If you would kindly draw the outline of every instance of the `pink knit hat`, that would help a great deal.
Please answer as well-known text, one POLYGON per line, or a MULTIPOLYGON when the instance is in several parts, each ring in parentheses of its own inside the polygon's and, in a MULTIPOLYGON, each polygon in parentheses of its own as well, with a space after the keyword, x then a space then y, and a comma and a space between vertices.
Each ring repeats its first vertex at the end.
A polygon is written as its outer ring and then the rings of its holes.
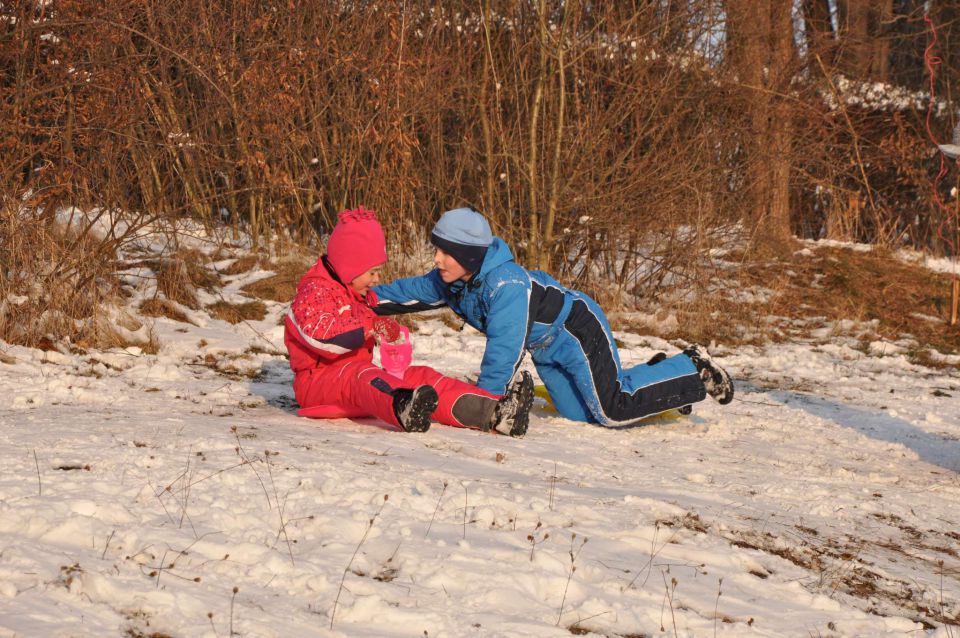
POLYGON ((375 267, 385 263, 387 259, 383 229, 377 220, 375 212, 361 206, 353 210, 342 211, 339 215, 339 220, 329 237, 327 249, 327 259, 342 282, 348 284, 358 276, 375 267))

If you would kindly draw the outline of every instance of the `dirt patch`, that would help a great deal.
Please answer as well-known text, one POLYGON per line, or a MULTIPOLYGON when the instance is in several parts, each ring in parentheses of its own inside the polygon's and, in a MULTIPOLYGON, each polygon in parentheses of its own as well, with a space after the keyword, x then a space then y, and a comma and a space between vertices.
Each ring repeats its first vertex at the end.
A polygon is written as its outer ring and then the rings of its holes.
POLYGON ((806 589, 834 596, 837 592, 864 601, 864 611, 877 615, 905 614, 928 629, 938 622, 955 623, 955 618, 931 605, 919 585, 882 575, 863 554, 864 547, 870 545, 883 548, 899 555, 898 559, 919 560, 894 544, 853 539, 828 539, 822 543, 801 542, 795 546, 768 532, 762 533, 751 530, 731 531, 722 535, 733 546, 756 550, 779 557, 811 573, 815 578, 806 583, 806 589))

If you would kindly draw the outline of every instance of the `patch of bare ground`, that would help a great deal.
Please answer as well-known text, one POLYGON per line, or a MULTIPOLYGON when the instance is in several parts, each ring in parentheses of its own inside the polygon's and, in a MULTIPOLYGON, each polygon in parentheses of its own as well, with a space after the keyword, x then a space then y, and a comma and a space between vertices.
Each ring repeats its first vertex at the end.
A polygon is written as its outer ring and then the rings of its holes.
MULTIPOLYGON (((894 340, 910 336, 919 344, 910 357, 918 363, 935 366, 944 365, 931 361, 927 349, 931 348, 943 353, 960 353, 960 327, 949 327, 951 277, 904 261, 890 252, 880 249, 862 251, 841 247, 818 246, 766 262, 754 263, 744 260, 742 255, 727 255, 726 283, 720 291, 696 295, 696 300, 661 304, 659 311, 664 318, 672 312, 678 320, 667 330, 657 330, 657 324, 643 325, 642 330, 659 332, 658 336, 704 342, 714 340, 732 345, 811 337, 811 331, 829 322, 847 320, 871 326, 871 338, 894 340)), ((637 326, 628 320, 619 322, 618 329, 629 329, 637 326)))
MULTIPOLYGON (((717 533, 734 547, 759 551, 780 558, 812 574, 803 585, 809 590, 833 597, 841 593, 863 602, 858 606, 868 613, 879 615, 905 615, 929 629, 941 624, 951 625, 960 622, 960 609, 945 606, 938 591, 934 591, 915 581, 909 582, 887 575, 881 565, 888 561, 892 563, 912 562, 921 564, 933 583, 945 577, 960 581, 960 564, 952 560, 953 567, 948 566, 944 558, 956 557, 952 534, 932 530, 927 534, 908 525, 898 516, 891 514, 872 516, 899 529, 902 541, 859 539, 847 535, 839 539, 826 536, 824 531, 801 525, 795 526, 800 535, 786 534, 776 535, 770 531, 740 530, 724 527, 718 531, 692 511, 684 515, 658 520, 659 525, 670 528, 683 528, 700 533, 717 533), (943 537, 933 544, 929 535, 943 537)), ((775 573, 769 566, 749 572, 758 578, 766 579, 775 573)))
POLYGON ((812 577, 804 584, 807 589, 833 597, 840 593, 862 601, 860 606, 865 612, 877 615, 904 615, 930 629, 940 624, 952 624, 960 621, 960 614, 937 605, 937 594, 916 582, 909 582, 887 575, 878 565, 883 558, 891 553, 896 554, 891 560, 898 562, 908 561, 925 563, 932 578, 945 572, 942 561, 936 562, 912 554, 896 543, 845 537, 841 539, 830 538, 814 541, 809 535, 799 540, 753 530, 728 530, 721 534, 733 546, 760 551, 783 559, 811 573, 812 577))

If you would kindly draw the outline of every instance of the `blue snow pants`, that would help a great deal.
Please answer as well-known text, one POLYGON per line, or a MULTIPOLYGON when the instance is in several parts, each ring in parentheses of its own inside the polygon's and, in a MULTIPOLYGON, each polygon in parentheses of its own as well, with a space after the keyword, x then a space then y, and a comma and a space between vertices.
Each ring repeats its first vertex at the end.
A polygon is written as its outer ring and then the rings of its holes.
POLYGON ((614 338, 604 313, 595 301, 582 293, 574 293, 569 312, 560 329, 551 331, 539 346, 531 344, 530 349, 537 372, 544 383, 559 414, 568 419, 608 426, 624 425, 672 409, 698 402, 705 398, 706 390, 691 359, 685 355, 679 354, 652 365, 643 364, 623 370, 614 338))

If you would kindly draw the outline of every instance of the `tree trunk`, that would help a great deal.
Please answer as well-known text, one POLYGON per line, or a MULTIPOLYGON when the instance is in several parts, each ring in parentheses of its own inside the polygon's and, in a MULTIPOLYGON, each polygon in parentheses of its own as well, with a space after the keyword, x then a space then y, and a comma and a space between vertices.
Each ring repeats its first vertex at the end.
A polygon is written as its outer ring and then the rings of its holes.
POLYGON ((838 63, 840 70, 855 79, 885 82, 889 81, 890 69, 890 40, 889 33, 892 24, 893 10, 893 0, 837 0, 838 18, 840 30, 841 52, 838 63))
MULTIPOLYGON (((937 31, 938 40, 937 49, 934 53, 942 59, 942 63, 937 70, 938 78, 936 90, 938 97, 947 99, 954 104, 953 90, 960 75, 960 30, 960 4, 955 0, 936 0, 931 3, 930 16, 937 31)), ((924 80, 929 80, 925 67, 923 73, 924 80)), ((921 55, 919 64, 923 65, 923 60, 921 55)))
POLYGON ((530 230, 529 264, 538 265, 541 248, 541 221, 538 209, 540 202, 538 195, 540 187, 540 180, 538 150, 541 138, 539 134, 540 118, 547 75, 547 48, 548 44, 547 15, 547 0, 539 0, 538 7, 539 33, 539 65, 537 81, 532 102, 529 126, 529 143, 527 167, 529 190, 529 216, 530 230))
POLYGON ((742 88, 750 129, 744 142, 744 201, 746 206, 745 221, 754 229, 756 246, 763 252, 775 252, 791 238, 790 215, 790 179, 793 128, 789 101, 781 97, 790 81, 794 57, 791 0, 727 0, 728 60, 736 73, 742 88))
POLYGON ((805 26, 805 39, 808 55, 820 55, 822 59, 832 66, 835 62, 834 58, 837 52, 837 36, 831 20, 829 0, 803 0, 802 7, 805 26))

